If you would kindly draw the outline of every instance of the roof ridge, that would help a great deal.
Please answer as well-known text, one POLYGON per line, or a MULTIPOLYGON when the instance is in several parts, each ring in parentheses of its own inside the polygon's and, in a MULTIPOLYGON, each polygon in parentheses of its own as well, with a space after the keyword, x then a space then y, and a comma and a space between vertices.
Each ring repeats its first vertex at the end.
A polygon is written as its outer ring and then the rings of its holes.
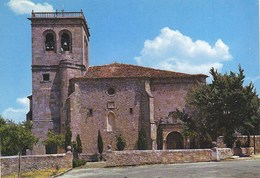
POLYGON ((134 77, 144 77, 155 78, 184 77, 207 76, 203 74, 190 74, 173 71, 167 70, 158 69, 144 66, 129 64, 114 62, 114 63, 97 66, 90 66, 87 71, 85 75, 85 77, 96 78, 116 78, 121 77, 125 78, 134 77))

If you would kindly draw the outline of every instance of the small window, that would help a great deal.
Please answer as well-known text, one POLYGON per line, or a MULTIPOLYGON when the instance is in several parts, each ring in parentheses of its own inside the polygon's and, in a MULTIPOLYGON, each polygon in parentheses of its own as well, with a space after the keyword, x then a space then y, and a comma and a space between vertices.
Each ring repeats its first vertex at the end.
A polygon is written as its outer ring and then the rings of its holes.
POLYGON ((113 95, 115 94, 115 89, 113 88, 109 88, 107 91, 108 94, 112 96, 113 95))
POLYGON ((107 108, 110 109, 114 109, 115 107, 115 103, 113 102, 108 102, 107 104, 107 108))
POLYGON ((133 114, 133 108, 130 108, 129 110, 130 114, 133 114))
POLYGON ((46 38, 45 41, 45 47, 46 51, 54 51, 55 46, 55 42, 54 35, 51 33, 47 33, 45 37, 46 38))
POLYGON ((93 109, 88 109, 88 116, 92 117, 93 115, 93 109))
POLYGON ((50 74, 43 74, 43 81, 50 81, 50 74))

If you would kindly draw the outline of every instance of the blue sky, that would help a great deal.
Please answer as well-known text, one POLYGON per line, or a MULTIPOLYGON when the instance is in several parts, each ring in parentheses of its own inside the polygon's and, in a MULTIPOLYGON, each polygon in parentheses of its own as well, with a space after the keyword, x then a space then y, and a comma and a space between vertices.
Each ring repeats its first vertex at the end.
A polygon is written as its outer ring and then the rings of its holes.
POLYGON ((189 73, 201 73, 208 74, 209 68, 214 67, 222 72, 237 71, 239 63, 245 71, 246 77, 245 83, 253 82, 259 94, 260 92, 259 46, 259 0, 72 0, 0 0, 0 31, 1 37, 0 50, 1 70, 0 91, 0 115, 18 122, 25 119, 25 115, 28 111, 28 101, 26 97, 31 94, 31 30, 30 21, 26 19, 30 16, 31 10, 40 11, 61 11, 64 7, 64 11, 78 11, 82 9, 87 19, 91 34, 90 41, 90 65, 101 65, 116 62, 138 65, 189 73))

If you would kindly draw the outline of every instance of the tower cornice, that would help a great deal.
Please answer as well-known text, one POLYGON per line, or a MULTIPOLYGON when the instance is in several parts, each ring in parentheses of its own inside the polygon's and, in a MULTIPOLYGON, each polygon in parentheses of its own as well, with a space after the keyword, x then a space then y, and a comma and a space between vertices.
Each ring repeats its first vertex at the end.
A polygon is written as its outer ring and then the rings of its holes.
POLYGON ((78 12, 64 12, 66 11, 58 12, 59 11, 53 12, 35 12, 33 10, 30 18, 27 18, 32 22, 32 26, 46 26, 46 24, 59 25, 65 24, 66 25, 83 25, 84 31, 85 29, 88 39, 90 36, 90 34, 88 25, 83 12, 82 11, 78 12))

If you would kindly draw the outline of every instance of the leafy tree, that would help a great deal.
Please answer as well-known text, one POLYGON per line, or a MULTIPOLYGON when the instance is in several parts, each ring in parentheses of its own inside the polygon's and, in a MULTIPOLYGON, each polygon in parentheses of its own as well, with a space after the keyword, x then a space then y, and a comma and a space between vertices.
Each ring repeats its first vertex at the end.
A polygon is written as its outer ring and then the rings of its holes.
POLYGON ((58 146, 62 147, 64 144, 64 139, 63 135, 57 134, 52 131, 49 131, 47 137, 47 139, 43 141, 44 146, 45 145, 52 146, 58 146))
POLYGON ((11 121, 5 120, 2 118, 0 122, 5 123, 0 126, 1 147, 1 154, 5 156, 9 156, 14 155, 21 154, 23 150, 28 149, 32 149, 33 145, 39 140, 31 133, 31 131, 22 124, 18 124, 14 123, 11 121))
POLYGON ((117 142, 116 146, 118 151, 120 151, 124 150, 125 146, 126 146, 126 142, 123 136, 120 134, 117 138, 117 142))
POLYGON ((33 146, 38 142, 38 138, 36 138, 28 128, 23 124, 18 124, 11 122, 13 121, 4 120, 1 116, 0 121, 1 123, 0 128, 1 148, 1 154, 5 156, 14 155, 18 154, 19 156, 18 169, 18 177, 20 177, 21 167, 20 168, 21 161, 20 156, 21 158, 22 151, 26 149, 32 149, 33 146))
POLYGON ((6 120, 0 115, 0 127, 4 125, 5 123, 6 125, 6 120))
POLYGON ((147 150, 148 149, 147 140, 146 134, 144 129, 142 127, 139 132, 138 137, 137 146, 139 150, 147 150))
POLYGON ((69 123, 66 127, 65 138, 64 148, 66 151, 68 146, 72 146, 71 140, 72 138, 72 133, 70 127, 69 123))
POLYGON ((195 124, 199 127, 195 129, 197 133, 202 133, 202 131, 207 134, 209 134, 211 138, 215 140, 219 135, 224 135, 224 140, 228 147, 231 147, 234 141, 233 136, 232 135, 237 131, 244 132, 242 131, 254 130, 256 123, 259 123, 259 117, 256 117, 259 106, 259 103, 257 94, 252 83, 244 86, 244 71, 239 65, 239 72, 235 73, 231 71, 229 74, 220 74, 213 67, 210 71, 211 76, 212 74, 213 79, 211 84, 201 84, 191 90, 188 94, 186 99, 189 106, 190 110, 195 111, 192 118, 188 121, 190 125, 195 124))
POLYGON ((24 127, 30 130, 32 129, 33 125, 33 121, 29 120, 27 120, 21 123, 25 126, 24 127))
POLYGON ((98 132, 98 136, 97 143, 99 155, 100 153, 102 156, 103 150, 103 142, 102 137, 99 129, 98 132))

